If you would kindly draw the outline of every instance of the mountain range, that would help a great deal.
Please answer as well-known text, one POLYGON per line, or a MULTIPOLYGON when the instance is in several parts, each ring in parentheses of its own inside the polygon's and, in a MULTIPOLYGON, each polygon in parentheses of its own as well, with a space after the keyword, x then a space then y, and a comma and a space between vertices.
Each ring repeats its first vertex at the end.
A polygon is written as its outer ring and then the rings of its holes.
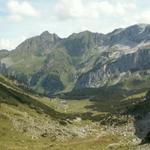
POLYGON ((104 87, 110 87, 115 86, 127 90, 144 88, 148 88, 150 83, 150 24, 137 24, 124 28, 117 29, 107 34, 95 33, 88 31, 78 33, 74 33, 66 38, 60 38, 57 34, 52 34, 47 31, 43 32, 41 35, 30 38, 26 40, 19 45, 12 51, 4 50, 0 50, 0 73, 8 77, 17 81, 21 84, 38 93, 50 95, 77 90, 92 89, 98 89, 104 87))

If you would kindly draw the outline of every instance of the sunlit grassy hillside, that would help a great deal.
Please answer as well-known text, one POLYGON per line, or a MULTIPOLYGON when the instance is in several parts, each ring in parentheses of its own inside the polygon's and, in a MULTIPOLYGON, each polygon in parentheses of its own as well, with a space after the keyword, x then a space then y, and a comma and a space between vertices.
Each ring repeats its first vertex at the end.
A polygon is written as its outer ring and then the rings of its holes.
POLYGON ((108 101, 101 99, 97 100, 91 99, 72 100, 66 99, 68 100, 57 98, 49 98, 38 96, 28 91, 18 87, 15 83, 3 77, 0 77, 0 149, 5 150, 9 149, 16 150, 22 150, 26 149, 41 150, 57 149, 66 150, 91 150, 116 149, 121 150, 136 149, 136 145, 132 141, 136 138, 134 134, 134 130, 129 124, 133 122, 133 116, 127 115, 123 115, 120 113, 126 112, 128 107, 135 111, 134 106, 145 97, 145 92, 138 93, 119 100, 120 99, 113 99, 108 101), (132 128, 132 132, 130 131, 132 128))

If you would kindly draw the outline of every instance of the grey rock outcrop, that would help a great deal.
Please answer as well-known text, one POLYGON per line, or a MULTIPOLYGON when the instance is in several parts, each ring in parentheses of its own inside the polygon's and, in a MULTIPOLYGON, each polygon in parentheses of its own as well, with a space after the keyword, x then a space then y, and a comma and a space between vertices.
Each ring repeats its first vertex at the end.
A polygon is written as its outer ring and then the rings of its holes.
MULTIPOLYGON (((132 76, 135 72, 139 73, 143 71, 147 71, 148 76, 150 73, 150 25, 146 24, 138 24, 125 28, 117 29, 112 32, 107 34, 93 33, 89 31, 85 31, 80 33, 74 33, 66 38, 60 38, 55 34, 51 34, 47 31, 43 32, 41 35, 28 39, 23 42, 14 50, 10 52, 5 50, 1 51, 0 50, 1 72, 3 74, 7 74, 7 71, 16 78, 18 73, 24 74, 28 79, 29 86, 36 91, 38 89, 42 91, 42 93, 50 86, 46 84, 42 84, 46 76, 51 76, 56 75, 58 79, 64 88, 60 88, 60 90, 71 89, 93 88, 97 88, 105 86, 114 85, 122 82, 123 78, 128 74, 132 76)), ((52 87, 56 87, 56 82, 50 82, 52 87)), ((53 91, 59 91, 57 90, 53 89, 53 91)))

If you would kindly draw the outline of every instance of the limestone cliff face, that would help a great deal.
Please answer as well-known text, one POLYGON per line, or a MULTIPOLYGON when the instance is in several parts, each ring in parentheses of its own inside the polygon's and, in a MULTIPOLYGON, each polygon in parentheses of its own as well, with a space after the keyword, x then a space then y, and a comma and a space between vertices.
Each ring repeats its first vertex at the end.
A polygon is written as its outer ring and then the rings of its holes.
POLYGON ((119 78, 121 75, 121 74, 129 72, 138 71, 149 69, 150 69, 150 49, 139 49, 139 50, 133 53, 127 54, 122 56, 115 60, 111 62, 109 62, 109 60, 103 65, 98 66, 87 73, 84 74, 80 76, 79 80, 77 82, 76 87, 79 88, 88 88, 92 87, 96 88, 101 87, 105 85, 109 79, 115 78, 119 78))
POLYGON ((93 88, 91 87, 98 88, 100 87, 114 85, 121 82, 126 74, 130 74, 131 78, 135 72, 139 73, 146 70, 148 75, 150 74, 148 70, 150 69, 150 25, 146 24, 138 24, 122 29, 117 29, 110 33, 106 34, 97 33, 93 33, 89 31, 85 31, 80 33, 74 33, 66 38, 59 38, 56 34, 52 34, 47 31, 44 32, 40 35, 26 40, 19 45, 15 50, 11 51, 4 50, 0 52, 0 73, 6 75, 10 75, 14 78, 23 80, 27 79, 28 86, 34 90, 43 93, 48 92, 52 93, 48 87, 56 87, 51 91, 57 91, 61 92, 66 89, 93 88), (49 81, 50 86, 47 84, 43 84, 46 79, 53 81, 54 78, 56 82, 50 82, 49 81), (56 88, 58 83, 61 85, 59 89, 56 88))

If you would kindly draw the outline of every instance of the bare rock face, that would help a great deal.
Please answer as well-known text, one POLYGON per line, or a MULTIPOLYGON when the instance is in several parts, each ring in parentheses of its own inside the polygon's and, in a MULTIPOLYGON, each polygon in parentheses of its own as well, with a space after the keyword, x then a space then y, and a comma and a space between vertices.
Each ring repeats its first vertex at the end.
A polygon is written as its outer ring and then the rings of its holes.
POLYGON ((150 26, 149 26, 145 24, 137 24, 139 25, 134 25, 129 27, 125 29, 122 29, 116 30, 109 34, 105 43, 107 45, 112 45, 116 44, 127 45, 131 47, 134 46, 139 43, 143 41, 143 40, 148 41, 150 40, 150 34, 149 36, 150 30, 150 26))
POLYGON ((115 60, 111 62, 109 62, 109 59, 105 64, 101 66, 97 66, 96 70, 95 68, 90 71, 89 72, 82 75, 81 76, 77 82, 76 87, 78 88, 82 88, 87 87, 85 88, 94 87, 96 88, 104 86, 110 78, 119 78, 123 72, 124 73, 135 71, 138 71, 143 70, 150 69, 150 49, 139 49, 138 51, 124 55, 115 60))
POLYGON ((96 64, 92 69, 87 72, 80 75, 76 83, 75 89, 89 88, 97 88, 102 87, 106 85, 115 84, 121 82, 123 77, 127 74, 131 74, 131 77, 133 72, 137 72, 137 74, 142 71, 144 70, 145 71, 150 69, 150 45, 148 44, 150 41, 150 28, 149 24, 148 26, 144 24, 139 24, 141 25, 136 25, 123 29, 114 30, 114 31, 106 35, 104 39, 102 44, 106 46, 109 46, 105 49, 105 53, 101 53, 101 59, 99 56, 99 62, 101 63, 96 64), (110 82, 111 79, 111 84, 110 82))
MULTIPOLYGON (((43 81, 46 77, 50 75, 53 81, 53 75, 56 75, 64 88, 60 88, 59 91, 57 89, 53 89, 50 93, 56 93, 53 91, 61 92, 66 89, 70 89, 99 88, 105 86, 115 85, 122 82, 127 74, 128 76, 127 78, 140 74, 147 74, 148 77, 150 73, 150 25, 146 24, 137 24, 124 29, 117 29, 110 33, 106 34, 97 33, 93 33, 89 31, 85 31, 80 33, 74 33, 66 38, 59 38, 56 34, 52 34, 47 31, 43 32, 41 35, 28 39, 23 42, 14 50, 10 52, 5 50, 0 51, 0 73, 18 79, 18 74, 21 74, 21 76, 26 76, 27 78, 28 87, 32 89, 41 93, 47 93, 48 86, 51 87, 56 87, 58 82, 49 82, 53 85, 44 84, 43 88, 43 81)), ((145 76, 139 75, 141 79, 145 79, 145 76)))

